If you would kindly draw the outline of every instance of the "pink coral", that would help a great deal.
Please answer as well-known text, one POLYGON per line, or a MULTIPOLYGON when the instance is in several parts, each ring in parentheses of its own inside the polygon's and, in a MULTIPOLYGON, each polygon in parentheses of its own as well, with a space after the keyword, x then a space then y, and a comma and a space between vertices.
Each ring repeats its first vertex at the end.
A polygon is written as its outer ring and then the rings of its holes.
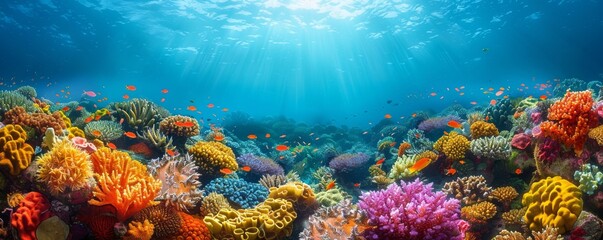
POLYGON ((541 162, 545 163, 550 164, 555 160, 556 160, 559 155, 560 149, 560 144, 556 141, 552 139, 547 137, 540 144, 539 143, 535 149, 534 156, 535 154, 535 159, 541 162))
POLYGON ((97 148, 93 143, 89 142, 88 142, 86 138, 78 137, 73 137, 71 140, 74 145, 79 149, 86 152, 86 153, 90 154, 96 151, 97 149, 97 148))
POLYGON ((527 148, 531 143, 531 138, 528 134, 524 133, 519 133, 515 135, 514 135, 511 141, 511 145, 514 147, 522 150, 527 148))

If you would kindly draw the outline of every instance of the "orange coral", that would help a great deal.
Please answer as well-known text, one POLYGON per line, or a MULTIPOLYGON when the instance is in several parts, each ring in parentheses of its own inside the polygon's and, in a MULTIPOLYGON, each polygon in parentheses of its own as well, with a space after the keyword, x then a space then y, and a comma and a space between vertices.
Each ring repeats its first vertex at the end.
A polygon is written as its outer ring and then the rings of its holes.
POLYGON ((178 235, 172 236, 171 239, 178 240, 193 239, 198 240, 213 239, 207 227, 204 222, 200 219, 187 214, 182 212, 178 212, 182 220, 182 226, 178 235))
POLYGON ((405 154, 406 150, 410 148, 411 148, 411 147, 410 143, 406 142, 402 142, 399 147, 398 150, 398 154, 396 154, 400 157, 405 154))
POLYGON ((483 137, 496 136, 500 135, 498 130, 494 124, 479 120, 472 123, 470 127, 470 134, 472 139, 477 139, 483 137))
POLYGON ((447 135, 443 136, 434 143, 434 149, 440 152, 444 153, 449 160, 456 160, 463 159, 467 150, 469 149, 470 143, 468 139, 464 136, 456 132, 452 132, 447 135))
POLYGON ((466 220, 472 224, 485 224, 487 221, 495 216, 497 211, 496 205, 495 204, 485 201, 476 204, 464 207, 461 210, 461 214, 462 218, 466 220))
POLYGON ((140 222, 134 221, 129 223, 127 235, 122 239, 126 240, 150 240, 154 232, 154 225, 147 220, 143 221, 145 222, 140 222))
POLYGON ((52 114, 38 113, 33 113, 29 114, 23 107, 15 107, 5 113, 5 122, 27 126, 34 128, 38 135, 41 136, 45 133, 47 128, 51 127, 57 132, 61 132, 62 130, 67 128, 68 126, 64 119, 64 115, 59 111, 52 114))
POLYGON ((50 208, 50 204, 46 198, 40 192, 29 192, 19 204, 19 206, 15 212, 14 211, 11 217, 11 224, 14 229, 18 231, 18 235, 21 240, 33 240, 37 239, 36 234, 36 229, 41 222, 51 216, 50 208))
POLYGON ((146 158, 153 158, 156 154, 148 145, 143 142, 139 142, 134 144, 129 147, 129 150, 135 153, 142 155, 146 158))
POLYGON ((88 203, 92 205, 99 206, 109 204, 116 208, 116 217, 121 222, 148 206, 161 188, 161 181, 154 179, 147 171, 146 166, 136 161, 131 159, 127 153, 119 151, 112 151, 108 148, 104 147, 99 149, 91 155, 94 171, 94 176, 98 184, 94 187, 93 192, 94 197, 88 203))
POLYGON ((34 150, 32 146, 26 143, 27 135, 25 131, 21 126, 9 124, 0 130, 0 168, 7 168, 11 175, 18 175, 20 172, 28 167, 34 154, 34 150))
POLYGON ((568 91, 562 99, 554 103, 548 110, 548 121, 543 122, 540 126, 543 135, 549 137, 562 143, 568 147, 572 147, 576 155, 581 154, 588 135, 589 129, 593 127, 598 123, 597 114, 591 109, 594 103, 591 91, 572 92, 568 91))

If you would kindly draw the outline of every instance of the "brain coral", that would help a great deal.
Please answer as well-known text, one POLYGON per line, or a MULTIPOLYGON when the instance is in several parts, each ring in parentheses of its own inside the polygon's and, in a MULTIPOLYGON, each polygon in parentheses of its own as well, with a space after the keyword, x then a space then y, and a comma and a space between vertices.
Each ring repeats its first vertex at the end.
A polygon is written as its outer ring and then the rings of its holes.
POLYGON ((278 187, 274 187, 270 189, 270 194, 267 196, 270 198, 280 198, 288 200, 292 202, 296 210, 301 211, 313 210, 317 207, 317 203, 315 195, 312 189, 307 184, 300 182, 289 182, 289 183, 282 185, 278 187))
POLYGON ((162 184, 162 187, 156 199, 164 201, 164 204, 175 207, 177 210, 186 211, 191 209, 202 199, 202 191, 198 188, 202 185, 198 180, 200 174, 197 172, 198 168, 194 163, 189 154, 172 157, 166 154, 161 158, 154 159, 148 164, 149 171, 154 178, 161 180, 162 184))
POLYGON ((494 124, 479 120, 471 124, 470 129, 470 134, 472 139, 477 139, 483 137, 494 136, 498 136, 499 132, 495 125, 494 124))
POLYGON ((34 150, 32 146, 26 143, 27 138, 27 134, 21 126, 9 124, 0 129, 0 169, 7 169, 11 175, 18 175, 20 172, 28 167, 34 154, 34 150))
POLYGON ((465 136, 461 135, 456 132, 452 132, 447 135, 443 136, 434 143, 434 149, 445 154, 448 159, 453 160, 459 160, 465 158, 465 153, 470 147, 470 142, 465 136))
POLYGON ((219 142, 206 142, 200 141, 189 149, 189 154, 191 154, 196 165, 199 166, 200 170, 203 174, 201 178, 206 181, 223 175, 219 170, 226 168, 235 171, 238 169, 238 165, 236 161, 235 156, 231 148, 219 142))
POLYGON ((583 202, 582 201, 582 194, 579 188, 572 183, 558 176, 553 177, 548 177, 532 184, 529 191, 523 195, 522 204, 527 207, 524 217, 524 221, 528 224, 530 229, 534 231, 538 231, 548 225, 558 228, 561 234, 571 230, 575 222, 582 211, 583 202))
POLYGON ((227 178, 218 178, 213 180, 205 186, 204 190, 208 193, 215 192, 223 195, 232 202, 238 205, 243 208, 251 208, 253 207, 262 201, 265 200, 269 192, 266 188, 261 185, 257 183, 253 183, 247 182, 243 179, 227 178))
POLYGON ((94 183, 92 167, 92 164, 87 153, 75 147, 70 141, 66 139, 55 144, 51 151, 46 153, 37 159, 37 175, 39 182, 46 186, 52 196, 57 197, 61 197, 66 196, 73 192, 81 190, 90 190, 94 183))
POLYGON ((200 131, 199 124, 196 119, 186 116, 176 115, 167 117, 161 121, 159 126, 162 133, 170 136, 185 137, 190 137, 194 136, 199 135, 200 131))

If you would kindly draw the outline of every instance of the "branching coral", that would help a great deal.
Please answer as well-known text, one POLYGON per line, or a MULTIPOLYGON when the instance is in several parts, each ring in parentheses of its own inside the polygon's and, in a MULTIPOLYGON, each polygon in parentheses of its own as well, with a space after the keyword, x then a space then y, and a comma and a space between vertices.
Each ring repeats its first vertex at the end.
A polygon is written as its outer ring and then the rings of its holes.
POLYGON ((124 133, 120 124, 112 121, 106 120, 97 121, 91 122, 86 125, 84 129, 86 136, 92 139, 99 139, 106 142, 114 140, 120 138, 124 133))
POLYGON ((596 112, 592 110, 594 102, 590 91, 574 92, 568 91, 562 99, 556 102, 549 108, 548 115, 548 120, 540 124, 540 128, 544 136, 553 138, 568 147, 573 148, 576 155, 580 155, 583 149, 584 144, 587 140, 589 129, 595 126, 598 122, 598 118, 596 112))
POLYGON ((153 125, 153 126, 142 131, 142 134, 138 134, 138 137, 145 141, 149 143, 155 148, 161 152, 165 152, 167 149, 174 150, 175 148, 172 144, 172 139, 161 132, 159 128, 156 128, 156 125, 153 125))
POLYGON ((29 166, 34 153, 34 148, 25 142, 27 139, 27 134, 23 128, 19 125, 15 125, 9 124, 0 129, 0 169, 5 169, 13 176, 18 174, 29 166))
POLYGON ((464 220, 466 220, 473 225, 476 224, 486 224, 489 219, 493 218, 496 214, 497 210, 496 205, 490 202, 484 201, 479 203, 468 206, 463 207, 461 210, 461 215, 464 220))
POLYGON ((491 192, 491 187, 488 186, 484 177, 480 175, 481 176, 471 176, 459 178, 453 181, 445 183, 445 184, 442 190, 443 191, 453 196, 457 199, 461 200, 463 204, 468 205, 476 203, 485 200, 491 192))
POLYGON ((470 142, 466 137, 455 132, 452 132, 447 135, 443 136, 434 143, 434 149, 440 152, 445 154, 448 159, 452 160, 456 160, 463 159, 465 156, 466 151, 470 148, 470 142))
POLYGON ((176 115, 167 117, 161 121, 159 126, 161 132, 169 136, 180 137, 190 137, 194 136, 199 135, 200 131, 200 126, 196 119, 186 116, 176 115))
POLYGON ((112 108, 116 110, 118 116, 124 119, 127 126, 133 130, 137 131, 152 126, 163 117, 168 117, 163 113, 166 112, 158 109, 161 108, 154 103, 144 99, 136 98, 126 102, 119 102, 112 105, 112 108))
POLYGON ((505 226, 519 225, 523 224, 522 219, 526 211, 526 207, 519 209, 513 209, 507 212, 502 213, 501 217, 505 226))
POLYGON ((309 217, 307 226, 300 235, 298 239, 305 240, 324 239, 341 240, 354 239, 352 236, 358 232, 362 232, 366 227, 362 221, 361 222, 362 217, 356 206, 351 204, 351 200, 343 200, 336 205, 328 207, 319 208, 314 214, 309 217))
POLYGON ((239 207, 246 208, 251 208, 266 199, 269 191, 260 184, 247 182, 243 179, 227 178, 217 178, 208 183, 203 190, 207 193, 215 192, 224 195, 228 199, 239 207))
POLYGON ((511 202, 512 201, 519 195, 515 188, 514 188, 510 186, 505 186, 507 187, 499 187, 492 190, 489 196, 491 198, 496 200, 505 206, 509 206, 511 202))
POLYGON ((7 111, 4 115, 5 119, 4 122, 7 123, 17 124, 30 127, 35 129, 37 135, 42 136, 45 132, 47 128, 53 128, 55 131, 60 132, 68 127, 66 123, 63 119, 62 113, 56 112, 52 114, 38 113, 28 113, 23 107, 19 106, 7 111))
POLYGON ((470 134, 472 139, 476 139, 484 137, 497 136, 499 135, 499 131, 493 123, 489 123, 484 121, 479 120, 481 121, 476 121, 471 124, 470 127, 470 134))
POLYGON ((176 210, 185 211, 192 209, 202 198, 202 191, 199 189, 201 184, 198 180, 199 177, 198 168, 194 163, 189 154, 172 157, 166 154, 160 159, 153 159, 148 166, 149 171, 154 178, 160 180, 162 183, 162 187, 157 196, 156 200, 164 201, 164 204, 175 207, 176 210))
POLYGON ((115 207, 117 219, 123 221, 150 204, 161 188, 161 181, 155 179, 147 172, 147 168, 141 163, 131 159, 127 153, 118 151, 112 151, 108 148, 103 147, 94 152, 91 156, 93 164, 94 174, 97 184, 94 188, 93 193, 94 198, 88 202, 92 205, 99 206, 108 204, 115 207))
POLYGON ((490 158, 497 159, 506 159, 510 157, 511 153, 511 146, 509 141, 505 138, 501 136, 492 136, 490 137, 484 137, 477 139, 472 140, 470 144, 471 150, 472 153, 477 156, 490 158))
POLYGON ((411 146, 411 148, 406 150, 406 153, 411 154, 415 154, 432 149, 433 143, 430 139, 425 137, 425 135, 423 131, 418 129, 410 129, 407 133, 406 143, 407 141, 411 146))

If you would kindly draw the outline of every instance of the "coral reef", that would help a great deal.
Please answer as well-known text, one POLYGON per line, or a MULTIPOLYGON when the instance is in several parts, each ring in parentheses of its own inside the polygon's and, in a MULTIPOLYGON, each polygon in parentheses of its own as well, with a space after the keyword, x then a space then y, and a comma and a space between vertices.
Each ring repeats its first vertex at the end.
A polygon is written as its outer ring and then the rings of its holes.
POLYGON ((326 191, 318 192, 316 195, 316 199, 318 203, 322 206, 331 207, 348 198, 350 198, 350 196, 348 196, 346 192, 342 191, 338 188, 334 188, 326 191))
POLYGON ((483 201, 472 205, 466 206, 461 209, 461 215, 462 219, 466 220, 473 225, 486 224, 486 222, 492 218, 496 215, 497 211, 496 205, 492 203, 487 201, 483 201))
POLYGON ((471 152, 476 156, 489 158, 496 159, 508 159, 511 154, 511 145, 509 141, 505 138, 501 136, 492 136, 490 137, 484 137, 477 139, 472 140, 470 143, 471 152))
POLYGON ((287 180, 285 176, 283 175, 264 175, 260 178, 259 183, 262 185, 268 189, 269 189, 272 187, 277 187, 286 183, 287 183, 287 180))
POLYGON ((498 130, 494 124, 479 120, 474 122, 470 125, 470 135, 472 139, 478 139, 484 137, 498 136, 499 135, 499 131, 498 130))
POLYGON ((214 192, 212 192, 203 198, 200 209, 200 213, 202 216, 206 216, 210 214, 217 214, 220 210, 221 209, 231 209, 231 207, 227 199, 221 194, 214 192))
POLYGON ((9 124, 0 129, 0 169, 8 171, 13 176, 19 174, 30 165, 34 152, 34 148, 26 142, 27 138, 27 134, 23 128, 19 125, 9 124))
POLYGON ((56 112, 52 114, 40 113, 28 113, 22 106, 18 106, 8 111, 4 115, 4 123, 17 124, 30 127, 34 129, 37 136, 41 136, 45 133, 47 128, 53 128, 55 131, 60 132, 68 127, 68 126, 63 117, 64 115, 60 112, 56 112))
POLYGON ((190 137, 194 136, 199 135, 200 131, 200 126, 196 119, 186 116, 176 115, 174 116, 170 116, 163 119, 160 123, 159 128, 161 132, 169 136, 182 137, 190 137))
POLYGON ((499 130, 511 129, 512 125, 510 118, 513 114, 513 105, 509 99, 499 99, 494 106, 490 106, 484 110, 484 115, 488 118, 490 122, 494 123, 499 130))
POLYGON ((207 193, 215 192, 223 195, 231 202, 237 205, 236 208, 251 208, 263 201, 267 198, 269 191, 260 184, 247 182, 243 179, 225 178, 217 178, 208 183, 203 189, 207 193))
POLYGON ((574 172, 574 179, 580 183, 579 188, 588 195, 592 195, 597 188, 601 185, 603 185, 603 174, 596 165, 592 165, 587 163, 587 164, 582 165, 580 170, 574 172))
POLYGON ((154 178, 162 181, 162 187, 155 199, 163 201, 165 205, 173 207, 180 211, 187 211, 192 209, 202 198, 202 193, 200 189, 201 184, 198 180, 199 177, 198 168, 194 163, 190 155, 180 155, 172 157, 166 154, 161 158, 153 159, 148 165, 148 170, 154 178))
POLYGON ((21 107, 27 112, 32 112, 35 110, 34 103, 29 99, 17 92, 13 91, 0 91, 0 116, 4 115, 8 111, 16 107, 21 107))
POLYGON ((433 143, 429 138, 425 137, 425 133, 421 130, 417 129, 410 129, 407 133, 406 143, 407 141, 411 146, 411 148, 406 150, 406 153, 411 154, 417 154, 432 149, 433 143))
POLYGON ((139 212, 132 216, 131 221, 142 222, 149 221, 154 227, 154 232, 151 239, 159 240, 164 239, 177 235, 180 231, 183 225, 182 220, 178 213, 171 208, 165 206, 160 204, 158 205, 147 207, 139 211, 139 212))
POLYGON ((352 205, 350 200, 344 200, 333 206, 320 208, 314 214, 309 217, 307 226, 300 235, 299 239, 303 240, 326 239, 341 240, 354 239, 356 234, 363 231, 366 227, 361 220, 361 215, 356 206, 352 205))
POLYGON ((29 192, 19 204, 18 208, 12 213, 11 220, 11 226, 17 231, 19 239, 26 240, 33 240, 37 239, 36 234, 36 230, 40 224, 42 222, 52 216, 52 212, 49 211, 50 207, 50 204, 44 195, 38 192, 29 192))
POLYGON ((135 131, 141 130, 147 127, 153 126, 156 122, 165 117, 169 115, 166 110, 162 110, 158 105, 145 99, 136 98, 129 101, 123 102, 114 103, 111 107, 116 111, 118 118, 123 118, 128 128, 135 131))
POLYGON ((388 177, 397 180, 405 178, 408 178, 416 176, 419 172, 419 171, 412 172, 408 169, 411 167, 415 164, 418 158, 414 157, 417 155, 404 155, 396 158, 398 159, 396 161, 393 165, 389 173, 388 177))
POLYGON ((253 176, 252 180, 257 181, 261 177, 265 175, 284 175, 284 169, 272 159, 260 156, 256 156, 252 154, 243 154, 236 158, 238 165, 242 167, 247 165, 250 169, 249 174, 253 176))
POLYGON ((233 150, 223 144, 218 142, 207 142, 199 141, 187 151, 189 152, 196 164, 204 174, 201 177, 201 181, 204 182, 223 175, 219 170, 228 169, 232 171, 237 171, 238 167, 233 150))
POLYGON ((124 133, 120 124, 112 121, 106 120, 101 120, 95 121, 89 123, 85 125, 84 131, 87 137, 93 139, 99 139, 106 142, 108 141, 112 141, 121 137, 124 133))
POLYGON ((457 199, 461 201, 464 205, 469 205, 486 200, 489 195, 491 191, 491 187, 488 186, 484 177, 480 175, 481 176, 476 176, 460 177, 453 181, 445 183, 442 191, 453 196, 457 199))
POLYGON ((443 153, 450 160, 459 160, 465 158, 465 153, 470 147, 470 141, 466 137, 455 132, 452 132, 447 135, 444 135, 440 138, 434 143, 433 148, 439 152, 443 153))

